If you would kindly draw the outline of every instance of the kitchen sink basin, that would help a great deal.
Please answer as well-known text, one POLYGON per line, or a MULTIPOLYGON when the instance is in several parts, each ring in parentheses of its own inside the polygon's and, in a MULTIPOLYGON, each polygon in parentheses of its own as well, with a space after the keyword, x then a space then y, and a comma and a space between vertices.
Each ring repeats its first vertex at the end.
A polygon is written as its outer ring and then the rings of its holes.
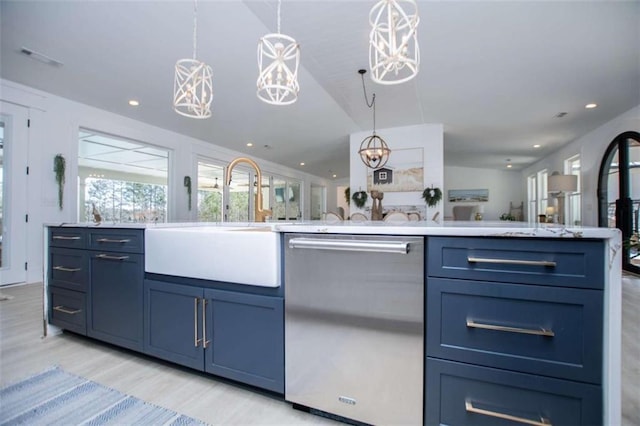
POLYGON ((203 279, 266 287, 280 287, 280 234, 273 231, 270 226, 257 225, 255 226, 207 226, 146 228, 145 233, 145 271, 150 273, 203 279))

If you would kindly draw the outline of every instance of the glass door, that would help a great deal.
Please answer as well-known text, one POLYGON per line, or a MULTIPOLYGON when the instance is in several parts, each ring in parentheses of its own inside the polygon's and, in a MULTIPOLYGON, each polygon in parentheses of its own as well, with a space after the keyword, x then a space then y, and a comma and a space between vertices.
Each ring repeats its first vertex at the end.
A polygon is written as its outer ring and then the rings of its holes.
POLYGON ((598 196, 599 206, 599 226, 606 227, 615 227, 621 230, 624 243, 623 262, 623 269, 636 273, 640 273, 640 238, 639 234, 640 180, 640 133, 634 132, 625 132, 614 139, 607 150, 600 168, 598 196))
POLYGON ((27 248, 26 241, 27 187, 26 175, 27 157, 28 131, 27 123, 28 117, 28 112, 26 108, 0 101, 0 227, 1 231, 0 238, 0 285, 6 285, 24 282, 26 278, 26 257, 27 248))

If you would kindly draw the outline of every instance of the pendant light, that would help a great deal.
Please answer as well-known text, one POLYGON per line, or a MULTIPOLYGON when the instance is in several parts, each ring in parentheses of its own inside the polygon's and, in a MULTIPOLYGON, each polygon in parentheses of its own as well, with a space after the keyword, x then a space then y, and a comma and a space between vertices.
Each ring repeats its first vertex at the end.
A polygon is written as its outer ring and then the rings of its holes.
POLYGON ((212 70, 210 66, 196 59, 197 43, 197 0, 194 0, 193 48, 193 59, 182 59, 177 61, 175 67, 174 94, 174 109, 177 113, 187 117, 202 119, 211 117, 212 87, 212 70))
POLYGON ((366 103, 369 108, 373 108, 373 131, 371 136, 364 138, 360 145, 360 148, 358 152, 362 161, 368 168, 375 169, 381 168, 387 163, 391 151, 386 143, 381 137, 376 134, 375 127, 375 103, 376 97, 374 92, 371 103, 369 103, 364 82, 364 75, 367 70, 362 69, 357 72, 361 75, 365 100, 366 103))
POLYGON ((409 80, 417 75, 419 68, 419 49, 417 37, 417 30, 419 19, 415 0, 380 0, 372 7, 369 17, 371 27, 369 47, 369 57, 372 80, 377 83, 388 85, 401 83, 409 80))
POLYGON ((277 33, 267 34, 260 39, 258 45, 258 59, 259 75, 257 81, 257 97, 268 104, 277 105, 286 105, 294 103, 297 99, 299 88, 297 77, 300 58, 300 45, 291 37, 280 33, 280 20, 281 0, 278 0, 277 13, 277 33))

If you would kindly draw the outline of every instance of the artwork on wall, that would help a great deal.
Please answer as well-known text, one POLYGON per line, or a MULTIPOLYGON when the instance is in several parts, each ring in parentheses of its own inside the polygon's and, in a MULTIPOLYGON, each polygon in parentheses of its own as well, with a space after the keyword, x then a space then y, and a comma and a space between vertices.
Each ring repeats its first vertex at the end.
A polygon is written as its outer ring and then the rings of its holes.
POLYGON ((489 202, 489 189, 453 189, 448 191, 448 202, 489 202))
POLYGON ((382 168, 374 170, 369 169, 367 172, 367 193, 375 190, 385 192, 399 192, 422 191, 424 187, 423 154, 423 148, 410 148, 393 150, 386 165, 382 168))

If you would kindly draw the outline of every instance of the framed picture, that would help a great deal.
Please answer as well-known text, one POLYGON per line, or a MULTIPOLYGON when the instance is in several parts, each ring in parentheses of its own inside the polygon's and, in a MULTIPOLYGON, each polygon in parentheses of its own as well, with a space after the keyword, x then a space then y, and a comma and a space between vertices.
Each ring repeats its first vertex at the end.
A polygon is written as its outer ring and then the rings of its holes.
POLYGON ((489 189, 453 189, 448 191, 448 202, 489 202, 489 189))
POLYGON ((422 191, 424 187, 423 156, 423 148, 410 148, 393 150, 386 165, 384 167, 374 170, 368 170, 367 177, 367 192, 374 190, 385 192, 399 192, 422 191))

